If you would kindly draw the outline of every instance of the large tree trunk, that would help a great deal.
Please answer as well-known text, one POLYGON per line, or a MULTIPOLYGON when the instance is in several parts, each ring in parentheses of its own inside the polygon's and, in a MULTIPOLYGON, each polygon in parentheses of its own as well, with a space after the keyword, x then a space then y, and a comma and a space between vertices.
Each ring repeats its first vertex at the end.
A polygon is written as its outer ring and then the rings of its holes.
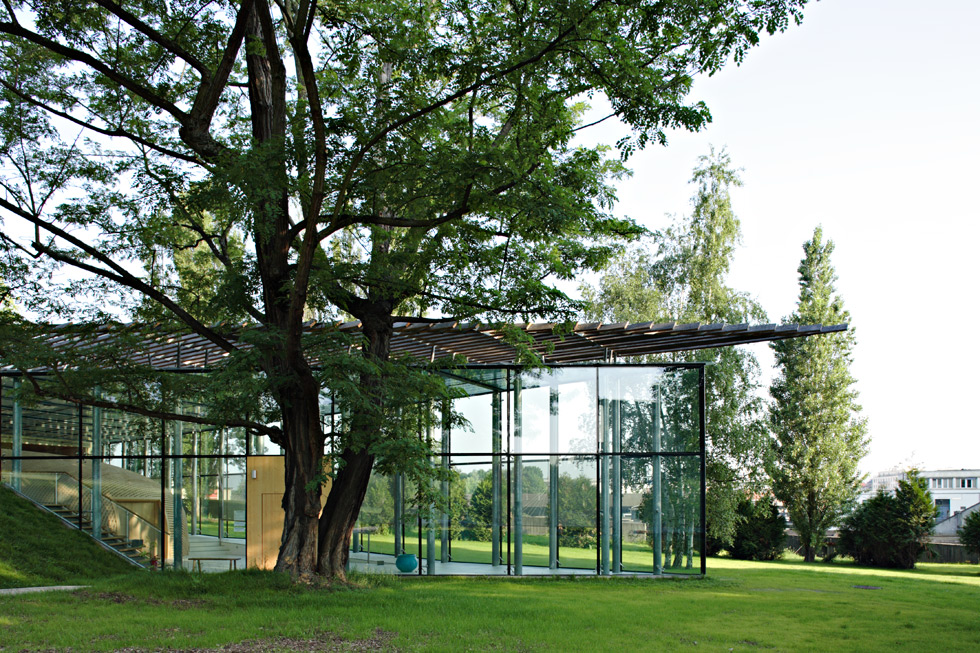
POLYGON ((317 538, 317 525, 321 505, 322 455, 325 438, 320 424, 319 403, 319 387, 308 369, 297 384, 291 384, 293 392, 284 392, 278 396, 282 414, 283 442, 285 450, 285 489, 282 501, 284 513, 284 525, 280 548, 275 570, 287 573, 299 580, 310 581, 316 572, 317 538))
MULTIPOLYGON (((384 401, 382 380, 373 375, 362 374, 360 379, 361 391, 367 395, 378 411, 373 415, 360 414, 353 415, 348 436, 350 442, 358 443, 358 448, 347 447, 340 456, 341 468, 335 479, 319 522, 318 563, 317 568, 320 574, 336 579, 345 580, 351 538, 368 485, 375 457, 367 450, 368 444, 378 436, 382 408, 384 401)), ((390 342, 393 330, 390 314, 391 307, 383 303, 371 303, 367 314, 361 315, 362 327, 366 342, 363 352, 364 356, 379 362, 387 361, 390 351, 390 342)))
POLYGON ((340 580, 345 580, 351 538, 367 488, 374 460, 373 456, 364 451, 355 452, 348 449, 340 455, 344 465, 335 479, 319 522, 319 558, 317 568, 320 574, 340 580))
POLYGON ((281 443, 285 454, 285 490, 282 501, 284 524, 279 554, 275 569, 302 580, 309 580, 316 572, 317 521, 320 510, 322 462, 324 438, 319 415, 319 386, 303 355, 302 346, 302 312, 296 309, 307 289, 292 279, 290 255, 291 230, 284 145, 286 133, 286 73, 272 28, 272 19, 267 5, 257 2, 250 11, 246 24, 246 60, 252 134, 265 168, 262 172, 283 179, 282 187, 270 192, 263 187, 252 193, 246 184, 246 194, 255 201, 253 234, 265 310, 264 323, 283 343, 267 350, 263 362, 264 371, 275 383, 273 394, 281 411, 282 423, 281 443))

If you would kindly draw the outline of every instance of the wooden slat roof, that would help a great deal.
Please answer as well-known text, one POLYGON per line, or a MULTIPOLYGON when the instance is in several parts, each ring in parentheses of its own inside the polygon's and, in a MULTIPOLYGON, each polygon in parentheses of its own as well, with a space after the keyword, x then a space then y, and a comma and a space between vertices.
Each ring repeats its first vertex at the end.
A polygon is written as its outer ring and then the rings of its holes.
MULTIPOLYGON (((469 364, 512 364, 517 351, 507 341, 507 332, 522 331, 533 343, 533 348, 550 364, 579 363, 617 358, 704 349, 809 336, 846 331, 848 325, 775 325, 675 323, 578 323, 571 325, 540 323, 505 325, 447 321, 443 322, 399 322, 395 324, 391 346, 392 354, 410 354, 429 361, 452 355, 463 356, 469 364)), ((227 354, 197 334, 161 333, 151 325, 132 325, 89 329, 81 334, 70 325, 52 326, 46 338, 54 347, 93 348, 113 340, 114 332, 120 330, 143 335, 127 356, 131 360, 163 370, 201 370, 216 366, 227 354)), ((357 336, 361 326, 359 322, 341 323, 311 323, 306 326, 308 333, 325 335, 331 331, 357 336)), ((234 341, 249 325, 227 325, 218 329, 234 341)))

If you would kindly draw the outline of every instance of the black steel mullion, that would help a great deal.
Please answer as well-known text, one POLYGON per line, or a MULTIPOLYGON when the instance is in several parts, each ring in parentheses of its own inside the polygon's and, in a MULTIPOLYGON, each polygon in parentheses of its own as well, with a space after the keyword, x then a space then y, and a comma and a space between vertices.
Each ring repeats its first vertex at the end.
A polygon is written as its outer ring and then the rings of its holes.
POLYGON ((82 518, 83 508, 83 485, 82 481, 83 475, 83 463, 84 457, 83 450, 83 421, 84 417, 83 413, 84 407, 81 403, 78 406, 78 450, 79 454, 78 461, 78 529, 82 531, 83 516, 82 518))
POLYGON ((511 443, 512 439, 511 408, 511 370, 507 368, 506 381, 507 386, 506 397, 507 426, 506 433, 507 486, 506 490, 507 504, 506 516, 507 514, 507 575, 510 576, 512 572, 511 563, 511 554, 512 544, 511 539, 512 533, 511 524, 512 516, 511 493, 511 443))
POLYGON ((706 447, 706 418, 705 395, 705 369, 703 365, 699 369, 699 423, 700 431, 700 504, 701 522, 700 537, 701 559, 701 574, 706 576, 706 447))
POLYGON ((161 554, 159 562, 161 571, 165 565, 167 550, 166 525, 166 478, 168 470, 168 453, 166 431, 167 431, 166 420, 160 419, 161 426, 160 433, 161 440, 160 445, 160 478, 161 492, 160 515, 160 524, 161 554))

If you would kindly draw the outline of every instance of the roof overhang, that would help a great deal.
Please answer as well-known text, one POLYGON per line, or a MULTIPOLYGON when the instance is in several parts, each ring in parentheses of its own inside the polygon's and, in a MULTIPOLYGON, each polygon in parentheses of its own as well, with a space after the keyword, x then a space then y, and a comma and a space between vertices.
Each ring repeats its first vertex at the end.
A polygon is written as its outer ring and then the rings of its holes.
MULTIPOLYGON (((517 353, 513 338, 523 339, 548 365, 618 360, 624 358, 731 346, 847 331, 846 323, 830 326, 789 324, 775 325, 675 323, 573 323, 487 324, 475 322, 429 321, 394 323, 391 344, 391 355, 410 355, 429 362, 452 356, 462 357, 470 364, 514 364, 517 353)), ((81 328, 71 325, 52 325, 42 337, 54 348, 95 348, 112 342, 119 330, 144 335, 136 339, 130 355, 132 362, 168 371, 203 371, 220 365, 226 353, 200 335, 161 332, 159 325, 133 325, 81 328)), ((310 335, 330 335, 331 331, 339 335, 358 336, 361 330, 360 322, 341 323, 311 323, 304 326, 310 335)), ((251 325, 226 325, 215 329, 236 342, 251 325)), ((13 373, 12 368, 4 367, 2 371, 13 373)))

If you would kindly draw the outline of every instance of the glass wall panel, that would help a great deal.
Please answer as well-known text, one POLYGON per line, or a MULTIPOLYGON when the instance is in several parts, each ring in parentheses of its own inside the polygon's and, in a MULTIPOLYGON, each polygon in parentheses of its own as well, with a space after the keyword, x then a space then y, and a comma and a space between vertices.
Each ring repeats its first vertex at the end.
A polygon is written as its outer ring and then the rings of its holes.
POLYGON ((13 400, 13 391, 16 380, 4 377, 2 381, 3 387, 0 405, 0 444, 4 456, 12 456, 17 452, 24 456, 77 456, 79 452, 78 421, 78 407, 65 401, 32 399, 22 402, 13 400))
POLYGON ((246 458, 242 456, 232 456, 224 458, 224 474, 222 499, 224 503, 222 511, 223 519, 221 526, 222 537, 234 540, 244 540, 246 535, 246 495, 246 458))
POLYGON ((271 440, 268 435, 252 434, 250 443, 251 449, 251 455, 263 455, 280 456, 284 454, 283 448, 271 440))
POLYGON ((501 553, 500 542, 507 539, 501 519, 501 506, 504 496, 502 489, 499 485, 495 488, 494 483, 493 463, 490 457, 463 456, 452 458, 453 477, 449 499, 450 529, 450 561, 454 563, 478 563, 492 565, 494 550, 499 564, 501 553))
POLYGON ((699 370, 687 368, 617 367, 610 366, 599 369, 601 409, 603 413, 604 437, 610 438, 610 452, 697 452, 700 446, 699 409, 699 370))
POLYGON ((450 451, 454 454, 468 454, 473 453, 484 454, 493 452, 494 410, 495 393, 488 392, 480 395, 453 400, 453 410, 467 421, 464 425, 456 427, 451 434, 451 444, 450 451))
POLYGON ((595 453, 597 449, 596 413, 597 401, 597 386, 596 367, 569 367, 522 373, 523 397, 524 453, 595 453))
POLYGON ((398 494, 396 483, 399 477, 387 476, 373 471, 368 485, 352 539, 352 551, 354 555, 353 560, 368 560, 368 553, 395 556, 396 531, 401 534, 401 520, 396 521, 395 501, 398 494))
POLYGON ((597 475, 598 458, 594 456, 567 456, 559 459, 558 472, 557 502, 549 508, 557 511, 558 555, 560 569, 596 569, 599 541, 597 525, 599 498, 597 475))
POLYGON ((551 538, 549 526, 549 503, 551 476, 551 470, 548 458, 534 455, 515 458, 512 464, 512 520, 511 524, 512 558, 514 573, 525 574, 539 573, 548 569, 552 558, 550 547, 551 538))
POLYGON ((629 513, 623 513, 624 550, 623 559, 623 571, 667 573, 701 573, 700 545, 703 527, 700 511, 700 462, 697 457, 662 456, 636 463, 635 473, 623 498, 624 506, 629 506, 629 513), (658 479, 658 461, 659 457, 659 484, 658 479))

